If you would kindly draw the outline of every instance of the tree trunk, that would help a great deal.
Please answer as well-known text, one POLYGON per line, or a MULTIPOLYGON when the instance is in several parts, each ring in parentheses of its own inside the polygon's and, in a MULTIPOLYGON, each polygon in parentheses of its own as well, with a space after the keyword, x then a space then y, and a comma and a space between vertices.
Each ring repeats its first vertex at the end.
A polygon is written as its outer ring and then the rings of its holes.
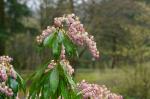
POLYGON ((71 13, 75 13, 74 8, 74 1, 72 0, 70 0, 70 9, 71 13))
POLYGON ((0 35, 1 33, 0 38, 0 55, 3 55, 5 51, 5 43, 3 37, 2 37, 5 31, 5 18, 4 5, 4 1, 2 0, 0 0, 0 35))
POLYGON ((4 1, 2 0, 0 0, 0 28, 4 28, 5 24, 4 26, 4 17, 5 19, 4 10, 4 1))
POLYGON ((112 63, 111 68, 114 69, 116 65, 116 58, 114 54, 112 57, 112 63))
POLYGON ((115 68, 117 62, 116 49, 117 51, 116 46, 116 37, 113 37, 113 42, 112 53, 113 51, 112 59, 112 63, 111 67, 112 69, 115 68))

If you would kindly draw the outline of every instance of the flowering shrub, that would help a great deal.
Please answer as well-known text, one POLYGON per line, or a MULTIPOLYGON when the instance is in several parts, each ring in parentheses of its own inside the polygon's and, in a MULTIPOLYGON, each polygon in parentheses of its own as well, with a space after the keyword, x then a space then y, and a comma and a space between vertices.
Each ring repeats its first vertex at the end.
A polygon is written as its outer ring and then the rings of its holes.
POLYGON ((123 97, 110 92, 110 89, 109 91, 105 85, 90 84, 87 82, 84 81, 84 80, 79 84, 77 85, 79 86, 77 86, 82 95, 83 95, 84 99, 89 99, 87 98, 96 99, 123 99, 123 97))
POLYGON ((33 74, 31 79, 33 80, 29 92, 29 99, 58 99, 83 99, 81 98, 88 99, 122 99, 122 97, 115 94, 110 93, 105 87, 93 84, 89 84, 85 82, 81 82, 81 83, 77 85, 74 81, 72 77, 72 75, 74 72, 74 70, 67 59, 68 59, 73 56, 77 55, 77 46, 86 46, 94 58, 97 59, 99 58, 99 51, 97 50, 96 43, 93 36, 89 35, 85 30, 83 26, 80 22, 78 17, 73 14, 68 14, 70 15, 65 15, 62 17, 55 18, 53 26, 48 26, 46 30, 43 31, 41 35, 37 36, 37 39, 36 39, 40 46, 47 47, 52 49, 52 55, 54 59, 54 60, 49 61, 45 64, 39 70, 33 74))
POLYGON ((8 56, 0 56, 0 99, 5 99, 7 98, 11 99, 9 98, 14 99, 18 99, 18 90, 21 89, 25 92, 25 89, 24 82, 20 75, 14 70, 13 65, 10 64, 10 63, 13 59, 8 56))
POLYGON ((66 51, 71 51, 71 49, 68 49, 68 46, 70 46, 66 43, 70 43, 80 45, 87 45, 87 46, 92 54, 94 58, 98 58, 99 56, 99 51, 98 51, 96 46, 96 42, 94 42, 94 37, 88 34, 83 27, 83 24, 81 24, 78 17, 73 14, 68 14, 70 15, 64 15, 63 17, 59 17, 54 19, 54 25, 52 27, 48 26, 46 30, 44 30, 40 36, 37 36, 37 41, 38 43, 42 43, 43 41, 44 45, 46 45, 50 46, 52 42, 50 42, 52 38, 55 39, 57 39, 57 42, 55 42, 60 44, 56 46, 60 47, 62 46, 58 46, 60 45, 64 45, 66 49, 66 51))

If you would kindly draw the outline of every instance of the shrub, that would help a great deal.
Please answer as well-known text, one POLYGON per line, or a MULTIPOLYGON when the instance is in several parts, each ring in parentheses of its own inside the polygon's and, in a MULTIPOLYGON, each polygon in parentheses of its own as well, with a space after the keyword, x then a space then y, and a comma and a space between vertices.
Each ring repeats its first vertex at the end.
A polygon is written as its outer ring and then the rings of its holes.
POLYGON ((27 98, 36 99, 50 99, 48 98, 55 99, 59 98, 64 99, 82 99, 80 98, 89 99, 87 98, 94 99, 122 99, 122 96, 119 96, 110 92, 105 86, 102 86, 94 84, 90 84, 87 82, 83 81, 77 85, 73 79, 72 75, 74 72, 74 70, 70 64, 68 60, 72 57, 78 56, 77 49, 78 46, 85 46, 89 50, 95 60, 99 58, 99 51, 97 50, 96 43, 94 40, 94 37, 88 34, 83 27, 83 24, 81 24, 78 17, 73 14, 68 14, 70 15, 65 15, 62 17, 55 18, 53 26, 48 26, 46 30, 43 31, 41 35, 37 36, 37 41, 40 47, 47 47, 52 49, 53 60, 49 60, 37 71, 31 76, 32 82, 31 87, 29 91, 29 97, 27 98))
POLYGON ((18 92, 21 88, 25 93, 25 85, 23 80, 19 74, 15 71, 13 67, 10 63, 12 60, 13 59, 8 56, 0 56, 0 99, 18 99, 18 92))

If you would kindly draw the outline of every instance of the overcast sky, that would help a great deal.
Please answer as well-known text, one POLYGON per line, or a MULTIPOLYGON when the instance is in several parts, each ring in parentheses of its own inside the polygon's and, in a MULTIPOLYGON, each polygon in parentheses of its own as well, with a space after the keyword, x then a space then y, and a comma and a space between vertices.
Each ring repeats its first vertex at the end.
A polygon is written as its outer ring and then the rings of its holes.
POLYGON ((35 10, 39 9, 40 4, 39 0, 28 0, 27 5, 27 6, 33 10, 33 11, 37 11, 35 10))
MULTIPOLYGON (((37 11, 35 10, 39 9, 40 4, 39 0, 28 0, 27 2, 27 6, 33 10, 33 11, 37 11)), ((82 0, 76 0, 76 3, 80 3, 78 4, 82 3, 82 0)), ((84 0, 86 1, 88 0, 84 0)))

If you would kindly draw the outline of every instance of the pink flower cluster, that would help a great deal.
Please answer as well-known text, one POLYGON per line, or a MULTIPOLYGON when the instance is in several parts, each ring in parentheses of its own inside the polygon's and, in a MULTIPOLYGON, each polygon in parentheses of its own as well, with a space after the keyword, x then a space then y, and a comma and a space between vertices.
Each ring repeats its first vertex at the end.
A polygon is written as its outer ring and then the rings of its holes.
POLYGON ((67 31, 66 29, 67 32, 66 32, 69 37, 74 43, 78 45, 83 45, 81 46, 86 45, 88 47, 93 57, 97 59, 98 57, 99 59, 99 52, 96 46, 96 42, 94 41, 94 37, 88 34, 85 30, 83 26, 83 24, 81 24, 78 17, 73 14, 67 14, 69 15, 65 15, 62 17, 58 17, 54 18, 54 26, 50 27, 49 25, 48 28, 45 30, 44 30, 40 36, 37 36, 37 41, 38 43, 42 43, 42 42, 45 38, 45 37, 49 35, 55 31, 57 30, 55 29, 62 29, 63 27, 67 27, 67 31))
POLYGON ((10 87, 9 89, 7 85, 6 87, 6 83, 8 79, 8 77, 14 77, 12 78, 16 79, 16 73, 13 67, 10 63, 13 59, 8 56, 0 56, 0 92, 6 94, 8 96, 12 96, 13 94, 12 90, 10 87))
POLYGON ((80 91, 83 96, 84 99, 123 99, 123 97, 121 96, 110 92, 110 90, 108 90, 106 86, 102 85, 102 86, 95 84, 90 84, 86 82, 83 80, 80 84, 76 85, 78 86, 78 90, 80 91))
POLYGON ((48 64, 48 66, 45 71, 45 73, 49 71, 54 68, 57 64, 54 60, 50 60, 52 61, 48 64))
POLYGON ((7 74, 5 66, 2 64, 0 64, 0 80, 2 81, 6 81, 8 77, 7 74))
POLYGON ((36 40, 39 44, 42 43, 45 38, 55 31, 56 31, 56 28, 52 26, 53 27, 48 26, 47 29, 44 30, 41 35, 37 36, 36 39, 36 40))
POLYGON ((48 65, 48 69, 53 69, 56 64, 54 61, 55 60, 51 60, 50 64, 48 65))
POLYGON ((0 63, 5 62, 6 62, 10 63, 13 59, 11 57, 7 56, 0 56, 0 63))
POLYGON ((74 69, 73 69, 68 60, 63 59, 63 61, 62 59, 60 63, 63 64, 63 67, 64 65, 69 75, 72 75, 74 73, 74 69))
POLYGON ((12 65, 10 63, 12 60, 13 59, 8 56, 1 56, 0 59, 0 79, 1 81, 5 81, 9 78, 7 77, 10 76, 14 78, 16 78, 16 74, 14 69, 12 65))
MULTIPOLYGON (((70 62, 65 59, 62 59, 60 62, 61 65, 65 67, 67 72, 68 72, 69 75, 72 75, 74 73, 74 69, 72 67, 69 63, 70 62)), ((51 60, 51 61, 48 65, 47 69, 44 71, 47 72, 55 67, 57 64, 54 60, 51 60)))
POLYGON ((65 48, 62 44, 61 54, 60 57, 61 59, 65 59, 65 48))
POLYGON ((81 24, 78 17, 73 14, 69 14, 69 15, 64 16, 66 15, 62 16, 64 17, 55 18, 54 23, 55 26, 58 27, 56 26, 60 27, 63 26, 63 23, 67 23, 66 24, 68 28, 67 32, 68 34, 68 35, 72 41, 78 45, 83 45, 83 44, 87 45, 90 51, 94 58, 99 58, 99 51, 97 50, 96 43, 94 40, 94 37, 89 35, 86 31, 85 33, 85 30, 83 26, 83 24, 81 24))
POLYGON ((0 92, 8 96, 13 96, 13 92, 12 89, 5 85, 5 83, 1 84, 0 85, 0 92))

